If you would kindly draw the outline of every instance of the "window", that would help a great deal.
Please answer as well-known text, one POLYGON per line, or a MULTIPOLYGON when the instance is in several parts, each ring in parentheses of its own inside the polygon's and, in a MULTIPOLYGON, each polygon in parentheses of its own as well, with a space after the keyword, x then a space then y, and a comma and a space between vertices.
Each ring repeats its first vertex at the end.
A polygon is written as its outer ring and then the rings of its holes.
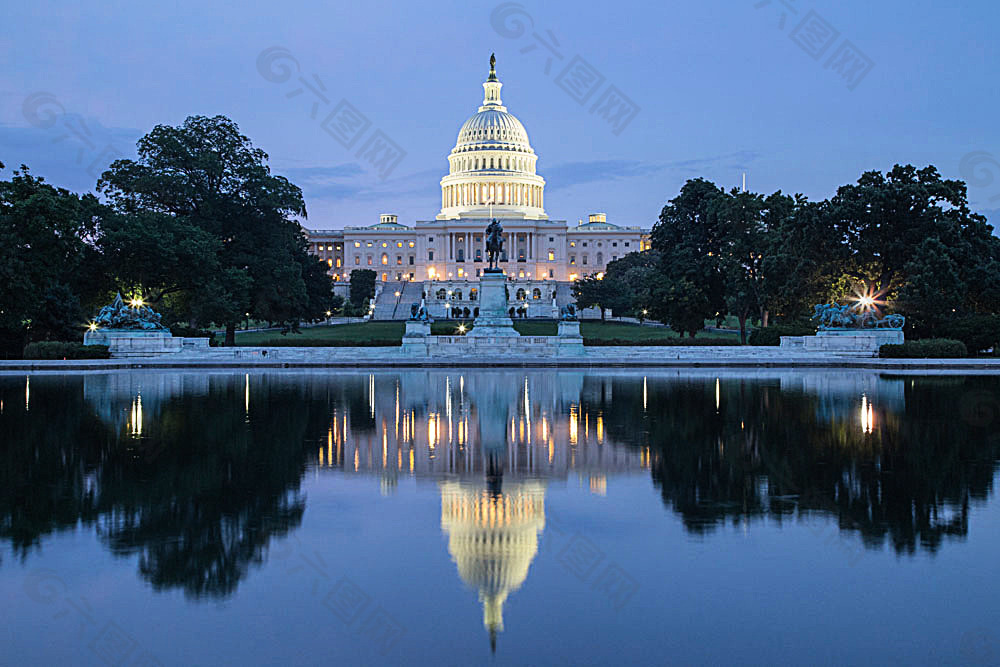
POLYGON ((618 258, 618 256, 616 255, 612 255, 612 257, 611 261, 613 262, 617 260, 618 258))
POLYGON ((574 255, 570 255, 569 264, 571 265, 575 265, 576 263, 576 256, 574 255))
POLYGON ((381 264, 384 265, 388 265, 389 261, 389 258, 387 254, 383 253, 381 256, 381 264))
POLYGON ((549 274, 549 278, 554 278, 554 273, 553 269, 549 269, 548 274, 549 274))
POLYGON ((554 261, 555 259, 555 254, 553 250, 549 250, 548 253, 548 261, 554 261))
POLYGON ((481 262, 482 260, 482 249, 478 247, 475 251, 475 261, 477 262, 481 262))
POLYGON ((599 265, 603 264, 603 254, 599 251, 596 256, 596 263, 599 265))
POLYGON ((516 293, 516 300, 521 301, 525 300, 526 296, 526 292, 523 288, 519 288, 516 293))
POLYGON ((613 247, 617 247, 618 245, 618 243, 617 242, 613 242, 612 245, 613 247))
POLYGON ((464 262, 464 248, 458 248, 456 252, 456 261, 459 262, 464 262))
POLYGON ((410 266, 414 265, 414 257, 415 256, 411 255, 408 258, 408 262, 410 266))
POLYGON ((540 300, 541 298, 541 290, 538 288, 534 288, 532 292, 532 299, 535 300, 540 300))
POLYGON ((548 239, 550 243, 554 242, 554 237, 551 237, 551 235, 548 239))
POLYGON ((585 240, 582 244, 582 247, 587 247, 588 245, 588 244, 585 240))
POLYGON ((583 265, 587 265, 588 263, 588 254, 587 256, 586 254, 582 256, 582 263, 583 265))
POLYGON ((469 300, 473 301, 477 300, 478 293, 478 289, 473 287, 470 291, 469 296, 469 300))
POLYGON ((429 243, 433 243, 434 241, 434 237, 432 236, 427 238, 429 243))
POLYGON ((410 248, 414 248, 415 246, 415 245, 414 241, 409 241, 408 243, 408 247, 410 248))
POLYGON ((342 260, 341 258, 337 258, 336 261, 336 267, 339 268, 342 266, 342 260))
POLYGON ((434 259, 434 251, 432 250, 428 250, 428 261, 433 261, 434 259))
POLYGON ((382 273, 382 277, 381 278, 383 282, 387 282, 388 280, 388 274, 386 273, 382 273))
POLYGON ((397 255, 396 259, 396 263, 397 265, 401 265, 403 264, 403 260, 402 256, 397 255))
POLYGON ((462 268, 458 268, 457 271, 457 276, 460 278, 464 277, 464 269, 462 268))
POLYGON ((576 241, 571 241, 569 245, 571 246, 569 247, 576 247, 576 241))
POLYGON ((630 242, 626 241, 625 243, 624 241, 624 247, 628 248, 629 246, 630 248, 630 242))
POLYGON ((455 290, 453 293, 452 299, 455 300, 462 300, 463 296, 462 291, 460 290, 455 290))
POLYGON ((409 272, 409 280, 411 280, 411 281, 415 279, 415 275, 412 271, 410 274, 409 272))
POLYGON ((396 243, 398 249, 403 247, 403 243, 401 241, 396 243))
POLYGON ((361 247, 361 243, 359 241, 355 241, 354 243, 354 247, 356 248, 360 248, 361 247))
POLYGON ((373 264, 373 257, 369 255, 367 258, 367 264, 368 266, 372 266, 373 264))
POLYGON ((328 267, 332 267, 333 261, 332 259, 328 259, 327 261, 328 267))
POLYGON ((333 246, 332 245, 328 245, 327 248, 328 251, 332 251, 333 250, 333 246))
POLYGON ((436 295, 437 300, 445 300, 447 295, 447 291, 443 288, 439 288, 441 289, 437 290, 436 295))
POLYGON ((369 242, 366 242, 366 247, 370 247, 369 248, 373 246, 373 243, 371 241, 367 241, 369 242))
POLYGON ((388 243, 386 242, 382 242, 381 246, 384 248, 388 247, 388 243))
POLYGON ((355 265, 360 265, 360 258, 359 256, 355 256, 354 258, 355 262, 354 261, 355 265))

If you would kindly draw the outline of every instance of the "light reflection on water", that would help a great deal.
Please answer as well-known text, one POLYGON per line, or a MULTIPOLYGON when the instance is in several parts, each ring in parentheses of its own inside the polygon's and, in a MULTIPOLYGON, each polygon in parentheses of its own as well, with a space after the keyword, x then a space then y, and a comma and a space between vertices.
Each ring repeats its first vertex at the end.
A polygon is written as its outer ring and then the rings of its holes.
MULTIPOLYGON (((997 379, 980 376, 924 378, 837 372, 680 373, 485 371, 407 371, 386 373, 110 373, 0 377, 0 419, 5 435, 0 535, 14 559, 0 562, 0 590, 19 589, 13 564, 58 563, 68 537, 87 549, 87 562, 115 576, 115 590, 133 591, 137 580, 149 586, 133 593, 146 605, 169 607, 165 594, 180 590, 194 604, 215 599, 239 610, 265 600, 254 579, 265 582, 275 598, 300 575, 274 556, 343 553, 354 564, 347 579, 313 582, 315 606, 331 609, 352 633, 360 662, 388 662, 410 653, 422 620, 407 610, 448 615, 461 603, 445 591, 456 582, 472 592, 479 608, 478 632, 503 659, 592 662, 631 653, 604 633, 621 623, 644 628, 665 598, 684 598, 689 585, 703 591, 714 566, 707 564, 731 553, 741 568, 756 569, 761 562, 757 539, 798 563, 796 554, 819 550, 825 557, 809 574, 795 575, 793 566, 754 575, 764 585, 838 590, 843 566, 873 582, 908 573, 906 562, 871 560, 884 552, 915 558, 997 544, 990 531, 974 530, 976 508, 993 509, 997 449, 997 379), (423 566, 437 588, 422 597, 406 592, 404 570, 379 568, 397 557, 409 564, 445 553, 426 543, 435 530, 451 560, 451 574, 423 566), (540 625, 532 609, 559 616, 564 595, 586 606, 597 627, 540 625), (603 644, 591 654, 531 645, 543 627, 603 644), (670 533, 664 517, 687 533, 651 559, 670 533), (668 585, 658 568, 666 564, 687 577, 668 585), (383 499, 369 510, 361 506, 366 487, 383 499), (357 532, 341 536, 338 522, 357 520, 357 532), (378 593, 388 577, 399 581, 396 591, 378 593), (427 520, 428 501, 436 503, 439 522, 427 520), (815 582, 815 572, 827 568, 828 582, 815 582), (516 635, 507 641, 513 604, 516 635), (352 616, 350 604, 368 604, 352 616), (249 602, 236 594, 250 588, 249 602)), ((460 662, 462 640, 423 640, 422 657, 460 662)), ((40 652, 27 627, 19 655, 27 659, 55 655, 40 652)), ((724 617, 726 603, 699 601, 706 613, 724 617)), ((146 643, 175 658, 171 643, 145 637, 146 643)), ((60 580, 91 589, 94 583, 82 574, 60 580)), ((803 661, 804 654, 774 652, 771 658, 803 661)), ((273 617, 280 631, 291 632, 287 618, 273 617)), ((970 613, 987 613, 998 609, 971 604, 970 613)), ((226 627, 235 642, 241 632, 235 621, 226 627)), ((687 628, 696 638, 708 625, 687 628)))

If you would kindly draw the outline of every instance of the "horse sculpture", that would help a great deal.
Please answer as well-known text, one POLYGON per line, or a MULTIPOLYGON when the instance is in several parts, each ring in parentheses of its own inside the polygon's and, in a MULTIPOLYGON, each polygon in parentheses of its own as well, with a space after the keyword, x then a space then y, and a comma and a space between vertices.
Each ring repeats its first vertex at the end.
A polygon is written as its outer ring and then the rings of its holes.
POLYGON ((575 304, 568 304, 560 307, 560 319, 564 321, 575 321, 578 319, 577 310, 575 304))
POLYGON ((502 226, 497 219, 492 219, 485 231, 487 257, 489 266, 488 270, 493 271, 498 270, 498 265, 503 248, 503 238, 502 234, 503 230, 502 226))
POLYGON ((905 319, 902 315, 894 314, 879 318, 877 312, 873 310, 862 309, 856 305, 819 304, 814 306, 814 313, 811 319, 817 322, 819 329, 901 329, 905 323, 905 319))

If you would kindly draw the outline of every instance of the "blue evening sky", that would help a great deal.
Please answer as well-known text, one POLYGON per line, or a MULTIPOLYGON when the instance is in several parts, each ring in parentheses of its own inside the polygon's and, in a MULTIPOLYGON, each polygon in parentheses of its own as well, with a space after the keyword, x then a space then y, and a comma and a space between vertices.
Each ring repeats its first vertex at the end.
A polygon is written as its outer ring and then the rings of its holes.
POLYGON ((686 179, 703 176, 727 187, 738 185, 745 170, 750 189, 768 193, 779 189, 824 199, 868 169, 886 170, 896 163, 933 164, 947 177, 968 180, 972 206, 1000 224, 1000 181, 996 27, 1000 9, 988 1, 945 3, 938 0, 704 0, 700 2, 331 2, 297 3, 130 2, 68 3, 33 1, 5 4, 0 35, 0 159, 10 170, 23 162, 49 181, 77 191, 92 191, 99 172, 116 156, 133 156, 135 140, 157 124, 180 124, 188 114, 227 114, 271 159, 271 167, 304 188, 312 229, 375 223, 380 212, 398 213, 401 223, 433 218, 440 206, 439 183, 460 126, 479 106, 490 53, 496 51, 504 104, 525 123, 547 185, 546 209, 551 218, 574 221, 603 210, 614 223, 649 227, 686 179))

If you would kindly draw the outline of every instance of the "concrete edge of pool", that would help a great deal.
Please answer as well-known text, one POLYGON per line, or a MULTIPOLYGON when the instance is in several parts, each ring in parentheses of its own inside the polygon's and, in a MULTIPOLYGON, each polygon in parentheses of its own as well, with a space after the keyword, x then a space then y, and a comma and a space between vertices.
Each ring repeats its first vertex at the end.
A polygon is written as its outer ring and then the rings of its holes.
POLYGON ((734 354, 716 355, 697 348, 672 348, 669 354, 655 354, 660 348, 643 348, 644 353, 618 356, 608 354, 559 357, 506 356, 481 357, 449 356, 408 358, 386 353, 361 355, 347 352, 358 348, 332 348, 339 351, 331 355, 328 349, 310 347, 307 353, 300 348, 277 348, 270 355, 257 353, 230 357, 178 354, 155 357, 139 357, 92 360, 0 360, 0 372, 47 371, 97 371, 143 369, 261 369, 356 368, 379 369, 408 368, 499 368, 503 367, 546 368, 826 368, 881 370, 918 370, 952 372, 983 371, 1000 374, 1000 359, 886 359, 846 356, 767 354, 734 354))

